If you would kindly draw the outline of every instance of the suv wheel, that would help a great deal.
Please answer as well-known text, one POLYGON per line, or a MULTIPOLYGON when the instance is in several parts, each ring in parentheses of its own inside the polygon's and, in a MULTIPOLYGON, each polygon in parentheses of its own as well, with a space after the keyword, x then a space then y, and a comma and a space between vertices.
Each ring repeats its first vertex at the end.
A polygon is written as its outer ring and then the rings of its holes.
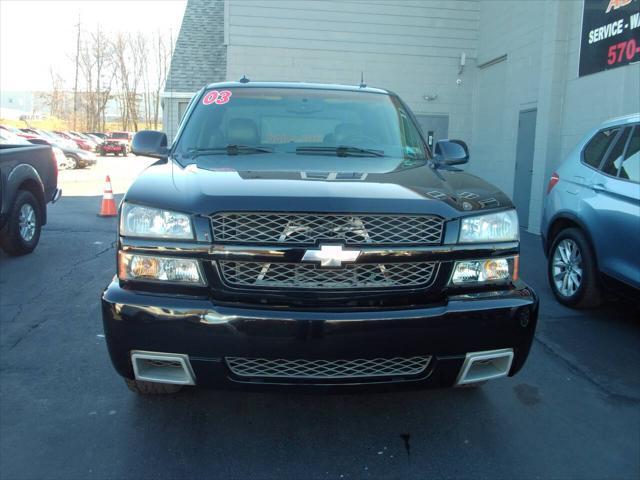
POLYGON ((125 378, 125 383, 130 390, 140 395, 152 395, 171 394, 176 393, 181 390, 182 386, 180 385, 168 384, 136 380, 125 378))
POLYGON ((0 243, 7 254, 15 256, 31 253, 36 247, 39 240, 41 228, 41 208, 39 203, 35 197, 31 192, 24 190, 20 190, 17 195, 7 224, 3 233, 0 237, 0 243))
POLYGON ((579 229, 570 228, 561 231, 554 240, 548 258, 548 275, 549 283, 554 294, 559 301, 568 306, 578 308, 587 308, 599 306, 602 302, 602 297, 594 255, 591 247, 584 235, 579 229))

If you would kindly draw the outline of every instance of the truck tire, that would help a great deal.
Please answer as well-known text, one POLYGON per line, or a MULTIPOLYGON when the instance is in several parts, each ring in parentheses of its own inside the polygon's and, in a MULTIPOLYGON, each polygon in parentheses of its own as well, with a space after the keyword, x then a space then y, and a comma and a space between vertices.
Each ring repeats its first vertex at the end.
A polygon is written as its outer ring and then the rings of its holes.
POLYGON ((153 395, 174 394, 181 390, 182 385, 167 384, 161 383, 142 381, 125 378, 125 382, 128 388, 135 393, 141 395, 153 395))
POLYGON ((19 190, 17 194, 6 225, 0 237, 0 244, 5 252, 10 255, 15 256, 24 255, 32 252, 36 247, 39 241, 42 223, 42 208, 39 202, 32 193, 26 190, 19 190))
POLYGON ((548 266, 547 270, 549 284, 555 296, 560 303, 575 308, 593 308, 598 306, 602 303, 603 299, 595 257, 591 246, 582 231, 576 228, 569 228, 560 231, 553 241, 548 258, 548 266))

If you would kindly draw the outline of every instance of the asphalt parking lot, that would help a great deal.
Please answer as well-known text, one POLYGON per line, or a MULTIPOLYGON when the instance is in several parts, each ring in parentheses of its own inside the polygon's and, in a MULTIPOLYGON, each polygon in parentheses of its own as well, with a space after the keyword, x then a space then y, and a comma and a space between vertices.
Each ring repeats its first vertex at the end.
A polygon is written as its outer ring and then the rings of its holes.
POLYGON ((546 283, 539 237, 523 233, 521 274, 541 296, 541 319, 528 363, 518 376, 489 383, 479 390, 438 390, 340 395, 285 394, 188 389, 179 395, 160 398, 141 398, 128 391, 111 367, 102 334, 99 299, 101 290, 115 273, 115 219, 97 217, 105 174, 110 174, 116 194, 124 192, 132 178, 151 161, 142 158, 109 158, 87 170, 65 171, 59 175, 65 197, 49 209, 49 224, 44 228, 39 246, 33 254, 15 259, 0 253, 0 478, 36 478, 85 479, 120 478, 404 478, 515 478, 638 479, 640 474, 640 313, 635 306, 617 302, 590 312, 573 311, 556 304, 546 283))

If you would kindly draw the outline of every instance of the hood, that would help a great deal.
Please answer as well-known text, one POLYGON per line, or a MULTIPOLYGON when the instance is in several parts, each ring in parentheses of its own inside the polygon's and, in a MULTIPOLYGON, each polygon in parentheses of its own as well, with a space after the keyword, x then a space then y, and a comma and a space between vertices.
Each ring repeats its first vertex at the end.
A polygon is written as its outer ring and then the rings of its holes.
POLYGON ((435 214, 447 218, 462 216, 474 211, 513 207, 509 198, 492 185, 477 177, 461 171, 434 170, 426 161, 373 158, 302 156, 295 156, 295 171, 291 166, 291 156, 274 157, 274 153, 236 156, 223 155, 198 159, 198 163, 184 166, 172 159, 158 162, 147 168, 131 186, 125 197, 126 201, 183 212, 206 215, 219 211, 291 211, 435 214))

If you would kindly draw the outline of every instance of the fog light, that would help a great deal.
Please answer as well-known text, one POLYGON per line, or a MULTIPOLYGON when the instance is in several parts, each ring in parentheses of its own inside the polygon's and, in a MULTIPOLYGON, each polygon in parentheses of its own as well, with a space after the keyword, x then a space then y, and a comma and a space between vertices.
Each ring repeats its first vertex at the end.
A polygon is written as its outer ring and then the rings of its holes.
POLYGON ((151 281, 158 282, 183 283, 194 285, 204 285, 205 281, 198 260, 190 259, 167 257, 158 257, 146 255, 142 255, 119 252, 119 260, 118 275, 121 280, 151 281))
POLYGON ((508 280, 511 275, 511 271, 513 267, 509 268, 511 263, 513 266, 513 258, 500 258, 496 259, 476 260, 456 262, 453 274, 451 279, 451 283, 456 284, 463 284, 487 282, 501 281, 508 280))

